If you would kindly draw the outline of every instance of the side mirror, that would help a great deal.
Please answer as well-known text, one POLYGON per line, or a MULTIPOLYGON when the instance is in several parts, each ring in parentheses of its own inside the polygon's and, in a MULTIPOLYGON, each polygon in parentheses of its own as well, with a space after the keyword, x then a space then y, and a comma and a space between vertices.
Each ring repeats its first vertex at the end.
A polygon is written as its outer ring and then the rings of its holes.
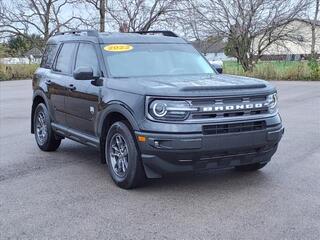
POLYGON ((223 62, 220 60, 212 60, 208 62, 211 64, 212 68, 213 68, 220 74, 224 73, 223 72, 223 62))
POLYGON ((78 68, 74 70, 73 75, 74 78, 78 80, 91 80, 95 78, 92 67, 78 67, 78 68))
POLYGON ((218 73, 221 74, 223 73, 223 69, 222 65, 214 63, 210 65, 214 68, 215 68, 218 73))

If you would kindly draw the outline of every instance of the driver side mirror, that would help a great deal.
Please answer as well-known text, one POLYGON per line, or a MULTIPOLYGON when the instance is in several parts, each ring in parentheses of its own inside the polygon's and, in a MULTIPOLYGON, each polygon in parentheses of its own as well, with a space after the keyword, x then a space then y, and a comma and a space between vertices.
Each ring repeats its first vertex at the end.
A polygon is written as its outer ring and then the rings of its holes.
POLYGON ((94 76, 93 68, 91 67, 78 67, 78 68, 74 70, 73 75, 73 77, 77 80, 91 80, 96 78, 98 78, 94 76))

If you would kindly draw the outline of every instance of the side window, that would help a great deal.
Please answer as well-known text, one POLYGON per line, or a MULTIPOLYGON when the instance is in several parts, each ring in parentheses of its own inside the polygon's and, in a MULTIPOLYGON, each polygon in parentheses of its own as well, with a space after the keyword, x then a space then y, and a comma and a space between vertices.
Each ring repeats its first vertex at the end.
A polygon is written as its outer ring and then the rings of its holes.
POLYGON ((92 44, 84 43, 80 43, 78 50, 75 67, 75 69, 79 67, 92 67, 93 71, 95 75, 98 75, 99 71, 99 65, 97 55, 94 47, 92 44))
POLYGON ((76 43, 64 43, 60 51, 57 59, 56 62, 54 70, 62 73, 71 74, 72 70, 72 66, 74 53, 77 45, 76 43))
POLYGON ((43 54, 41 62, 40 67, 45 68, 46 68, 50 69, 52 66, 57 49, 57 45, 55 44, 50 44, 46 46, 44 54, 43 54))

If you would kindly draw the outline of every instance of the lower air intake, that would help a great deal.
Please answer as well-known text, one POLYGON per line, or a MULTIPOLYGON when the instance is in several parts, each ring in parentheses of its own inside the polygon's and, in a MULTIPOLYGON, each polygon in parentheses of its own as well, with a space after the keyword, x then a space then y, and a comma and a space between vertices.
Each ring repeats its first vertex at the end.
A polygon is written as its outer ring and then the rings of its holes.
POLYGON ((265 129, 266 127, 265 121, 255 121, 253 122, 237 123, 225 124, 209 125, 203 126, 203 134, 208 135, 219 134, 234 133, 241 132, 245 132, 261 130, 265 129))

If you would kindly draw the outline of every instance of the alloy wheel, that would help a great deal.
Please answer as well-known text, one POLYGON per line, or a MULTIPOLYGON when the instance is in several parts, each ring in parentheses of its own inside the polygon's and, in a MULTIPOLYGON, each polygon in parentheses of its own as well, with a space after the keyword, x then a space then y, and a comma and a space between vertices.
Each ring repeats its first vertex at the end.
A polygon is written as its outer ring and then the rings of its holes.
POLYGON ((110 141, 109 154, 111 162, 111 166, 113 171, 117 176, 122 178, 126 175, 128 168, 128 146, 124 138, 121 134, 117 133, 112 136, 112 137, 110 141))
POLYGON ((45 118, 45 115, 43 111, 39 111, 36 118, 36 130, 37 138, 39 142, 40 145, 42 145, 47 141, 48 135, 48 130, 45 118))

